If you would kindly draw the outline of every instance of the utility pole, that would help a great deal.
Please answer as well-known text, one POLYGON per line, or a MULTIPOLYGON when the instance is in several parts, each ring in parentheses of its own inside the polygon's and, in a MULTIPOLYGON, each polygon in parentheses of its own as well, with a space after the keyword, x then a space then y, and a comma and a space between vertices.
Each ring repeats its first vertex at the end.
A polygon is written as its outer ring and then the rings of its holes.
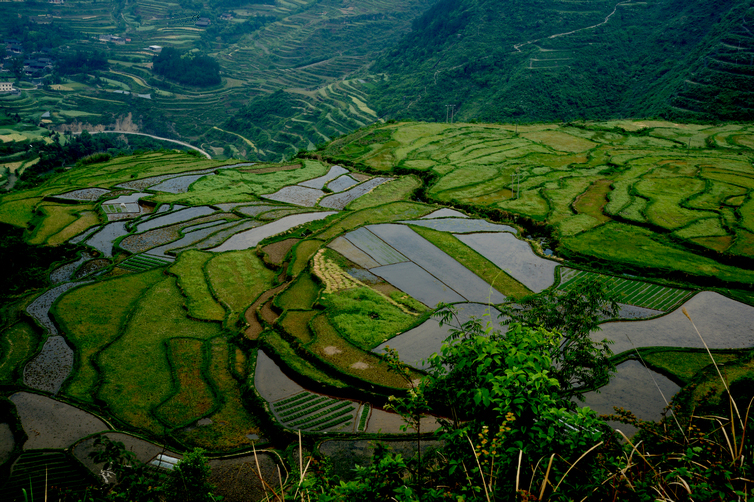
POLYGON ((450 117, 450 123, 452 123, 453 122, 454 112, 455 105, 449 104, 450 105, 446 105, 446 124, 448 121, 448 114, 450 117))

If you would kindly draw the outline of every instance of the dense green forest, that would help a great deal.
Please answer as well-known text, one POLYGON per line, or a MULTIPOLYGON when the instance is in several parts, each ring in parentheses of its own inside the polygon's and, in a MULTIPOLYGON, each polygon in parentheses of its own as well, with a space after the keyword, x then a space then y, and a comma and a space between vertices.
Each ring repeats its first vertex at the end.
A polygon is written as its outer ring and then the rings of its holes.
POLYGON ((177 48, 165 47, 153 61, 153 71, 157 74, 182 84, 193 86, 206 87, 220 84, 220 65, 209 56, 199 55, 190 52, 183 55, 177 48))
POLYGON ((387 73, 390 78, 371 95, 380 115, 438 121, 446 119, 446 105, 454 105, 458 119, 502 122, 660 116, 675 119, 716 120, 751 120, 754 95, 750 90, 754 79, 754 38, 749 30, 751 1, 722 0, 710 1, 663 0, 652 2, 618 2, 598 0, 566 4, 549 0, 533 1, 441 0, 413 23, 413 31, 378 60, 371 71, 387 73))

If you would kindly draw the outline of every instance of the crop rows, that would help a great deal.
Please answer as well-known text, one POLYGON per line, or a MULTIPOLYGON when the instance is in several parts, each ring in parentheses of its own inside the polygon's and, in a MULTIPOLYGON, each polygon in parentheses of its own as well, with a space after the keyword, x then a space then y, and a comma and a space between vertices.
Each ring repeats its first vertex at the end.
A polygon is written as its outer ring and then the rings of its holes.
POLYGON ((133 256, 118 265, 119 267, 135 271, 144 271, 149 269, 163 266, 169 264, 169 262, 147 255, 142 254, 142 255, 133 256))
POLYGON ((294 419, 321 408, 330 404, 333 400, 324 396, 323 396, 316 399, 309 401, 303 405, 288 410, 279 414, 282 419, 294 419))
POLYGON ((626 279, 570 269, 563 269, 561 273, 561 284, 558 289, 565 290, 573 288, 585 281, 596 278, 602 278, 606 280, 608 285, 613 292, 617 293, 620 302, 641 307, 664 311, 671 311, 687 300, 693 293, 687 290, 672 288, 644 282, 626 279))
POLYGON ((370 411, 371 411, 371 407, 369 403, 365 403, 362 408, 362 410, 357 429, 359 432, 363 432, 365 430, 370 411))
POLYGON ((313 393, 305 392, 277 402, 273 404, 273 410, 287 427, 321 431, 349 421, 353 418, 352 413, 356 408, 352 401, 343 401, 313 393))
MULTIPOLYGON (((8 501, 21 500, 22 489, 26 489, 30 493, 45 494, 53 486, 76 493, 80 493, 89 485, 90 481, 85 474, 84 470, 71 458, 63 452, 30 451, 22 454, 14 465, 10 478, 0 491, 0 499, 8 501)), ((34 500, 41 500, 43 497, 35 497, 34 500)))

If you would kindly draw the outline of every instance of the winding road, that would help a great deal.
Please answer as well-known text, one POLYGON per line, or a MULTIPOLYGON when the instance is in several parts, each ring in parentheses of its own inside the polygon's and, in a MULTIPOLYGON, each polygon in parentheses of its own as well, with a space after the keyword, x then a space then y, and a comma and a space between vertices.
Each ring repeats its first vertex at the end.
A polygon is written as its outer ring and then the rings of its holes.
MULTIPOLYGON (((172 139, 157 136, 144 133, 121 131, 116 130, 114 131, 98 131, 90 132, 91 135, 98 134, 106 133, 113 134, 127 134, 145 136, 155 139, 175 143, 192 149, 197 151, 204 155, 208 159, 212 159, 211 155, 205 151, 199 148, 188 143, 172 139)), ((81 134, 79 133, 73 133, 76 134, 81 134)))

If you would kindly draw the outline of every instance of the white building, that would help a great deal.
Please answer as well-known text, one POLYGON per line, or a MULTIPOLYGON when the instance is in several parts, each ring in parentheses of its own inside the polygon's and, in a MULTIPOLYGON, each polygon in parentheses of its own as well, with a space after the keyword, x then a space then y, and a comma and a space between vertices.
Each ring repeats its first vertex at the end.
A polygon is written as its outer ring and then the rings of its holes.
POLYGON ((11 92, 14 90, 12 82, 0 82, 0 92, 11 92))

